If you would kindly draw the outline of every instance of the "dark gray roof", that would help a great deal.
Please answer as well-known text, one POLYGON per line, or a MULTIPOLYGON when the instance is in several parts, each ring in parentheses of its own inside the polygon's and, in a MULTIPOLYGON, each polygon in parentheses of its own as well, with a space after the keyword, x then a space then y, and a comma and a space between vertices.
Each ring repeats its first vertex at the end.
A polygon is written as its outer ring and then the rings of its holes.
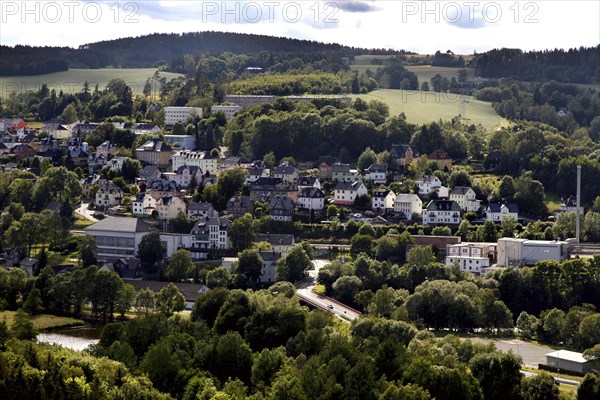
POLYGON ((303 188, 299 193, 299 197, 310 198, 323 198, 326 196, 325 195, 321 189, 313 187, 306 187, 308 188, 303 188))
POLYGON ((429 202, 427 206, 428 211, 429 210, 448 210, 461 211, 460 207, 456 201, 444 200, 437 200, 437 199, 429 202))
POLYGON ((281 165, 274 168, 274 174, 289 175, 291 175, 295 173, 296 172, 296 168, 293 166, 281 165))
POLYGON ((159 231, 158 228, 148 224, 141 219, 125 217, 106 217, 106 218, 88 227, 84 228, 85 231, 94 231, 117 232, 125 232, 129 233, 138 232, 148 232, 159 231))
POLYGON ((191 202, 188 207, 188 211, 205 211, 214 210, 214 208, 212 204, 207 202, 191 202))
POLYGON ((388 189, 384 189, 386 190, 375 190, 373 193, 373 197, 376 198, 385 198, 391 191, 388 189))
POLYGON ((282 256, 283 255, 279 252, 271 251, 259 251, 259 253, 263 261, 273 262, 279 260, 282 256))
POLYGON ((421 154, 420 153, 416 147, 411 145, 402 144, 400 145, 392 145, 392 148, 390 152, 391 156, 395 158, 403 158, 406 156, 406 152, 409 148, 412 149, 413 155, 413 156, 417 157, 421 154))
MULTIPOLYGON (((500 212, 501 208, 503 204, 499 203, 489 203, 488 208, 489 212, 496 213, 500 212)), ((510 213, 518 213, 519 209, 518 204, 514 203, 507 203, 509 204, 504 204, 508 209, 510 213)))
POLYGON ((349 172, 350 170, 350 165, 348 164, 343 164, 335 163, 337 164, 333 164, 332 169, 333 172, 349 172))
POLYGON ((283 245, 290 246, 294 245, 295 241, 294 236, 290 234, 272 234, 266 233, 268 234, 257 234, 256 237, 255 242, 266 242, 272 245, 283 245))
POLYGON ((451 189, 449 194, 458 195, 464 195, 471 189, 470 187, 456 186, 451 189))
POLYGON ((341 182, 337 182, 334 188, 336 190, 351 190, 355 191, 359 188, 362 183, 360 182, 345 182, 339 181, 341 182))
POLYGON ((141 178, 153 176, 157 173, 161 174, 160 173, 160 169, 156 166, 146 166, 141 170, 139 175, 141 178))
POLYGON ((318 179, 317 177, 309 176, 302 176, 304 177, 300 177, 297 182, 298 186, 313 186, 317 180, 318 179))
POLYGON ((270 189, 278 184, 283 182, 282 178, 262 177, 253 182, 249 187, 249 190, 272 190, 270 189))
POLYGON ((286 196, 274 196, 270 201, 269 206, 269 210, 280 209, 288 210, 293 210, 294 208, 294 203, 292 199, 290 197, 286 196))
POLYGON ((385 173, 387 170, 386 166, 382 164, 373 164, 367 168, 367 171, 371 173, 377 172, 381 172, 385 173))
POLYGON ((173 180, 163 179, 157 179, 153 180, 147 185, 146 190, 168 191, 180 191, 182 187, 173 180))

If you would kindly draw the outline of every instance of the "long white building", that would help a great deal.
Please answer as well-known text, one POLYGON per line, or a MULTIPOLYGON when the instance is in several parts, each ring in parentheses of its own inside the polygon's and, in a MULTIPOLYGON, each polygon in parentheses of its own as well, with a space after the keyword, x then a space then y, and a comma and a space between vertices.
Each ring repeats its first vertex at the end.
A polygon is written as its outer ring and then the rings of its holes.
POLYGON ((165 125, 170 126, 174 125, 178 122, 185 122, 189 116, 193 115, 201 117, 203 110, 201 107, 165 107, 165 125))
POLYGON ((181 150, 172 155, 171 159, 173 171, 177 171, 181 166, 198 167, 204 173, 208 172, 215 177, 218 173, 218 162, 216 158, 211 157, 209 153, 205 152, 199 152, 188 150, 181 150))
POLYGON ((562 262, 570 258, 571 247, 570 243, 563 241, 555 241, 533 240, 510 238, 502 238, 498 240, 498 255, 497 266, 516 266, 533 265, 540 261, 551 261, 562 262))
POLYGON ((445 263, 449 266, 457 263, 460 267, 461 271, 472 273, 479 276, 483 271, 481 270, 484 268, 490 267, 496 258, 497 247, 497 243, 474 243, 465 242, 452 245, 447 245, 445 263))

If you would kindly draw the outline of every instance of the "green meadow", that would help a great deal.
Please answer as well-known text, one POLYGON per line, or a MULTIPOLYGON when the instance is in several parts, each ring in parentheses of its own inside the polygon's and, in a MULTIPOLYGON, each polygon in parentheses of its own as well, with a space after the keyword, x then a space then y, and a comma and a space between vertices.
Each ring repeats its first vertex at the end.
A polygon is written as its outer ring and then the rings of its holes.
MULTIPOLYGON (((404 112, 409 122, 421 124, 439 120, 449 120, 459 114, 460 99, 458 95, 442 93, 384 89, 361 95, 356 95, 352 97, 359 97, 366 101, 377 100, 385 102, 390 107, 390 115, 397 115, 404 112)), ((501 118, 492 107, 491 103, 480 101, 468 96, 468 101, 464 103, 464 117, 469 122, 482 125, 490 132, 501 123, 501 118)))
MULTIPOLYGON (((33 76, 18 76, 0 77, 0 97, 5 97, 12 92, 16 91, 21 92, 32 90, 39 90, 42 84, 47 84, 50 89, 54 89, 58 92, 61 90, 66 93, 72 93, 81 91, 85 81, 88 81, 91 89, 97 84, 101 90, 111 79, 118 78, 122 79, 131 87, 134 94, 141 93, 146 80, 154 74, 157 69, 151 68, 119 69, 106 68, 104 69, 71 69, 67 71, 33 76)), ((171 79, 180 76, 180 74, 165 72, 160 72, 161 76, 171 79)))

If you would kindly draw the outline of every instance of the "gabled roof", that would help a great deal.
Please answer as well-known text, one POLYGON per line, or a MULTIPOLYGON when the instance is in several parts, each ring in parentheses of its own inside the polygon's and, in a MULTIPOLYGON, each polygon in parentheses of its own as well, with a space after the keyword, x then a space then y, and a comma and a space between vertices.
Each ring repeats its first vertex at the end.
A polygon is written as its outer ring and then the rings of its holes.
POLYGON ((402 144, 400 145, 392 145, 392 148, 390 152, 391 156, 395 158, 402 158, 406 157, 406 152, 409 148, 412 150, 414 158, 415 157, 419 157, 420 153, 416 147, 411 145, 402 144))
POLYGON ((156 166, 145 166, 141 171, 139 175, 141 179, 142 178, 153 176, 157 174, 157 172, 160 176, 160 169, 156 166))
POLYGON ((191 202, 188 207, 188 211, 207 211, 214 210, 214 206, 210 203, 206 202, 191 202))
POLYGON ((167 144, 162 141, 158 140, 152 140, 145 143, 140 147, 136 149, 136 151, 147 152, 151 151, 156 152, 168 152, 172 151, 172 148, 167 144))
POLYGON ((275 196, 270 200, 269 205, 269 210, 278 209, 290 210, 294 211, 294 203, 292 199, 290 197, 286 196, 275 196))
POLYGON ((444 200, 440 200, 436 199, 429 202, 426 208, 430 211, 451 211, 449 210, 456 211, 461 211, 460 207, 456 201, 444 200))
POLYGON ((249 196, 233 196, 228 200, 227 204, 227 208, 236 207, 248 208, 252 206, 252 202, 249 196))
POLYGON ((564 204, 565 204, 566 207, 576 207, 577 205, 577 197, 572 195, 568 197, 564 204))
POLYGON ((415 194, 398 194, 395 200, 396 203, 404 203, 416 201, 420 201, 420 198, 415 194))
POLYGON ((307 198, 325 198, 325 195, 321 189, 313 187, 306 187, 299 191, 298 197, 307 198))
POLYGON ((83 229, 87 231, 123 232, 129 233, 140 232, 147 232, 160 231, 157 227, 147 224, 143 219, 124 217, 106 217, 105 219, 101 220, 94 224, 83 229))
POLYGON ((296 173, 297 171, 295 167, 290 165, 281 165, 274 168, 274 174, 283 175, 292 175, 296 173))
POLYGON ((348 164, 343 164, 337 163, 332 165, 332 170, 334 173, 339 172, 337 173, 349 172, 350 170, 350 165, 348 164))
POLYGON ((295 239, 293 235, 289 234, 272 234, 266 233, 268 234, 257 234, 254 242, 266 242, 272 245, 280 245, 291 246, 295 244, 295 239))
POLYGON ((264 177, 261 177, 254 182, 250 184, 249 189, 250 190, 263 190, 264 188, 276 186, 276 185, 281 183, 284 181, 280 178, 264 177))
POLYGON ((173 180, 163 179, 157 179, 153 180, 147 185, 146 190, 167 191, 180 191, 182 187, 173 180))
POLYGON ((465 195, 470 191, 468 190, 473 190, 469 187, 457 186, 453 188, 452 188, 449 193, 451 195, 465 195))
POLYGON ((299 186, 314 186, 314 185, 318 179, 317 177, 309 176, 303 176, 298 179, 297 184, 299 186))
POLYGON ((357 191, 362 185, 363 187, 362 182, 343 182, 339 181, 341 182, 337 182, 335 188, 334 186, 334 190, 346 190, 357 191))
POLYGON ((390 195, 391 190, 387 189, 383 189, 381 190, 375 190, 373 193, 373 197, 376 198, 384 198, 388 196, 389 193, 390 195))
POLYGON ((451 160, 451 159, 447 153, 443 150, 439 150, 439 149, 431 153, 428 157, 428 159, 433 160, 451 160))
POLYGON ((439 178, 437 176, 433 175, 422 175, 422 176, 418 178, 415 182, 417 183, 415 184, 423 183, 427 183, 440 182, 439 178))
POLYGON ((372 164, 372 165, 368 167, 366 171, 367 171, 370 173, 383 173, 387 172, 387 169, 385 165, 381 164, 372 164))
POLYGON ((504 205, 508 209, 510 213, 518 213, 519 209, 518 204, 514 203, 503 204, 499 203, 490 203, 488 206, 487 211, 493 213, 497 213, 501 212, 502 205, 503 207, 504 205))

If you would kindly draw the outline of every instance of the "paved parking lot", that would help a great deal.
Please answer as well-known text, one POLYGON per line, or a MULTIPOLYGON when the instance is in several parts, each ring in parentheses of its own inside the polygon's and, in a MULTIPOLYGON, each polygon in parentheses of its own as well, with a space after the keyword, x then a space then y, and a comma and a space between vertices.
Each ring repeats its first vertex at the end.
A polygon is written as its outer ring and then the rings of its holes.
POLYGON ((467 340, 472 340, 481 343, 494 343, 497 349, 506 352, 510 351, 522 357, 524 365, 528 367, 537 368, 539 364, 546 362, 545 354, 555 351, 554 349, 547 347, 527 342, 517 339, 498 339, 476 338, 470 338, 467 340))

